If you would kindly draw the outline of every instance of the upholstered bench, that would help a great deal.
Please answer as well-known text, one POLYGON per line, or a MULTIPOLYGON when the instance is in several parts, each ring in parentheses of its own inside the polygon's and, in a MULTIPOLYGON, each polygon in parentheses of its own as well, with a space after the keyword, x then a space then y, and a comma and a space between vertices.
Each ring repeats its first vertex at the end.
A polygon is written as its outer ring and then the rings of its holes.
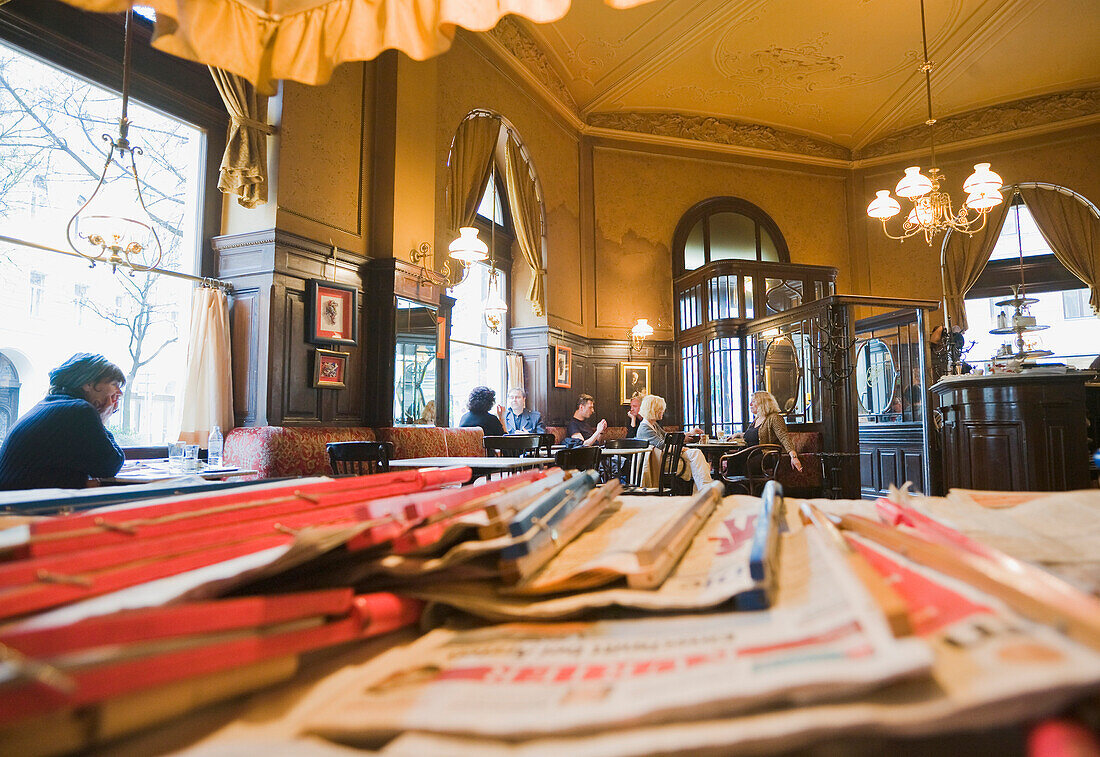
POLYGON ((225 436, 223 457, 226 463, 256 470, 260 478, 321 475, 331 475, 326 445, 331 442, 354 441, 388 441, 394 445, 394 459, 434 456, 484 456, 483 431, 479 428, 398 427, 373 429, 368 427, 294 427, 262 426, 234 428, 225 436))

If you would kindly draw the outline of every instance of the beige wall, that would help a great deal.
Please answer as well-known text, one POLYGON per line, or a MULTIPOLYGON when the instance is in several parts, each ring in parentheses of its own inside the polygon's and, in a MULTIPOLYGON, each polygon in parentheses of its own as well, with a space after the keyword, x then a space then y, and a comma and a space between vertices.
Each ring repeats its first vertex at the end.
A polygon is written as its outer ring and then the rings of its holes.
POLYGON ((546 290, 547 319, 536 318, 525 298, 529 276, 524 272, 512 279, 512 326, 547 323, 574 331, 582 327, 580 289, 571 285, 573 272, 579 269, 578 166, 576 131, 497 64, 488 59, 461 33, 449 52, 438 58, 438 96, 436 155, 436 233, 437 265, 441 265, 448 244, 457 234, 449 226, 446 198, 446 163, 452 138, 463 117, 476 107, 498 112, 514 126, 527 148, 542 189, 546 220, 546 239, 548 254, 546 290))
MULTIPOLYGON (((889 240, 882 234, 880 222, 867 218, 864 208, 878 189, 893 189, 905 167, 913 164, 929 167, 928 155, 923 155, 889 164, 856 170, 854 183, 863 206, 854 208, 851 223, 855 251, 853 263, 855 292, 889 296, 941 299, 940 263, 941 235, 929 247, 920 236, 901 242, 889 240)), ((1063 185, 1080 193, 1095 203, 1100 203, 1100 176, 1095 167, 1100 164, 1100 127, 1093 126, 998 144, 938 154, 939 167, 946 178, 942 190, 948 192, 956 204, 964 199, 962 184, 977 162, 989 162, 1006 184, 1029 181, 1042 181, 1063 185)), ((896 235, 900 220, 894 219, 889 227, 896 235)), ((942 322, 942 314, 937 312, 931 315, 932 322, 942 322)))
POLYGON ((660 323, 655 338, 672 338, 672 266, 670 249, 675 228, 684 213, 696 203, 714 196, 735 196, 750 201, 768 213, 778 225, 788 243, 792 262, 839 267, 838 288, 844 292, 849 286, 848 231, 846 221, 846 180, 843 172, 755 163, 731 156, 711 154, 658 154, 633 146, 598 146, 594 149, 593 192, 596 243, 594 316, 588 332, 590 336, 623 339, 637 318, 647 317, 652 325, 660 323))

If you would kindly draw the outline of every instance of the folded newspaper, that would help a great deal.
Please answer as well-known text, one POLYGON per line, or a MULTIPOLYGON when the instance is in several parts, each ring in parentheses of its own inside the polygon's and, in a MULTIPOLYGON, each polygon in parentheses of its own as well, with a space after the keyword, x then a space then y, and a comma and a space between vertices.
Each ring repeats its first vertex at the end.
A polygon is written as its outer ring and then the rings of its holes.
POLYGON ((899 679, 927 674, 933 659, 927 646, 917 639, 895 639, 862 586, 822 543, 818 533, 807 531, 785 537, 778 603, 772 610, 749 613, 730 612, 614 621, 528 625, 508 624, 467 631, 436 630, 409 646, 390 651, 346 679, 340 693, 305 719, 307 731, 338 740, 374 742, 408 730, 514 739, 619 728, 687 718, 717 717, 779 701, 801 702, 850 696, 899 679))

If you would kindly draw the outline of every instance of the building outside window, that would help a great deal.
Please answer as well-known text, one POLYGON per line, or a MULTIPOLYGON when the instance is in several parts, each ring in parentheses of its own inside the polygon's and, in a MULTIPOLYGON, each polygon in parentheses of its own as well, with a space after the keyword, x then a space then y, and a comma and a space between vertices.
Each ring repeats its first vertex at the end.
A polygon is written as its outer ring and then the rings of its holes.
POLYGON ((1041 362, 1061 362, 1081 368, 1087 367, 1100 351, 1100 325, 1088 305, 1089 293, 1085 284, 1069 273, 1055 257, 1024 203, 1018 202, 1009 209, 1001 234, 985 271, 968 294, 965 303, 969 328, 965 335, 967 344, 974 343, 965 360, 976 365, 992 357, 1003 343, 1011 341, 1015 351, 1014 336, 994 335, 988 332, 996 327, 998 314, 1003 310, 1010 319, 1012 308, 997 307, 995 303, 1011 296, 1011 291, 1006 285, 992 286, 986 283, 998 274, 1005 274, 1016 284, 1020 279, 1012 274, 1019 270, 1021 251, 1024 258, 1026 294, 1039 300, 1029 308, 1039 324, 1049 326, 1047 330, 1025 334, 1025 348, 1051 350, 1055 354, 1041 362))
MULTIPOLYGON (((20 246, 0 244, 0 352, 18 371, 20 416, 43 397, 48 385, 47 372, 77 352, 101 352, 128 376, 122 405, 109 424, 120 444, 144 444, 174 438, 181 387, 176 377, 184 374, 188 322, 178 314, 190 312, 192 284, 164 276, 118 271, 77 258, 20 246)), ((119 95, 0 41, 0 223, 6 235, 68 251, 66 228, 70 218, 95 188, 106 157, 103 133, 115 133, 120 109, 119 95)), ((207 142, 202 129, 130 99, 130 141, 145 152, 137 159, 143 194, 165 251, 161 267, 189 273, 199 273, 202 194, 207 142)))

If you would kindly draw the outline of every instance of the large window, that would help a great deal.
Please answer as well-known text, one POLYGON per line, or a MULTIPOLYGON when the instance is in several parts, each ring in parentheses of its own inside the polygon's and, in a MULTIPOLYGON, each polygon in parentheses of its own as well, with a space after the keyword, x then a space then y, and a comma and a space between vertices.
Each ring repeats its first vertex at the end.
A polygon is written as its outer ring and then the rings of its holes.
MULTIPOLYGON (((42 397, 48 385, 47 372, 77 351, 101 352, 123 369, 128 379, 120 412, 113 417, 111 426, 121 444, 155 443, 174 436, 185 357, 192 284, 167 277, 111 270, 102 264, 91 269, 85 260, 14 245, 0 245, 0 352, 18 373, 20 415, 42 397)), ((96 186, 106 155, 102 134, 116 132, 121 100, 117 94, 0 41, 0 223, 6 235, 66 250, 67 221, 96 186)), ((204 130, 130 99, 130 141, 145 151, 137 160, 143 193, 164 248, 163 268, 198 274, 206 147, 204 130)))
POLYGON ((975 285, 967 294, 965 303, 968 325, 966 340, 974 344, 967 356, 967 361, 973 364, 992 358, 1003 344, 1010 343, 1013 352, 1016 348, 1014 337, 990 334, 991 329, 997 328, 998 316, 1003 311, 1010 320, 1013 308, 997 307, 995 303, 1011 296, 1010 284, 1019 284, 1022 258, 1024 279, 1028 296, 1039 300, 1029 308, 1040 325, 1049 326, 1046 330, 1025 334, 1025 349, 1049 349, 1055 354, 1043 362, 1062 362, 1084 368, 1100 353, 1100 325, 1088 305, 1088 288, 1059 262, 1039 231, 1025 203, 1017 202, 1010 208, 990 261, 975 285))
MULTIPOLYGON (((449 404, 452 424, 456 426, 465 410, 470 390, 477 386, 485 386, 496 390, 498 404, 505 405, 507 382, 506 367, 507 321, 495 334, 484 319, 484 309, 492 269, 488 262, 471 265, 464 281, 450 290, 456 304, 452 308, 449 404)), ((513 239, 504 198, 497 185, 499 174, 490 178, 480 204, 475 221, 481 239, 491 246, 499 291, 505 302, 509 301, 507 272, 510 268, 510 247, 513 239)))

